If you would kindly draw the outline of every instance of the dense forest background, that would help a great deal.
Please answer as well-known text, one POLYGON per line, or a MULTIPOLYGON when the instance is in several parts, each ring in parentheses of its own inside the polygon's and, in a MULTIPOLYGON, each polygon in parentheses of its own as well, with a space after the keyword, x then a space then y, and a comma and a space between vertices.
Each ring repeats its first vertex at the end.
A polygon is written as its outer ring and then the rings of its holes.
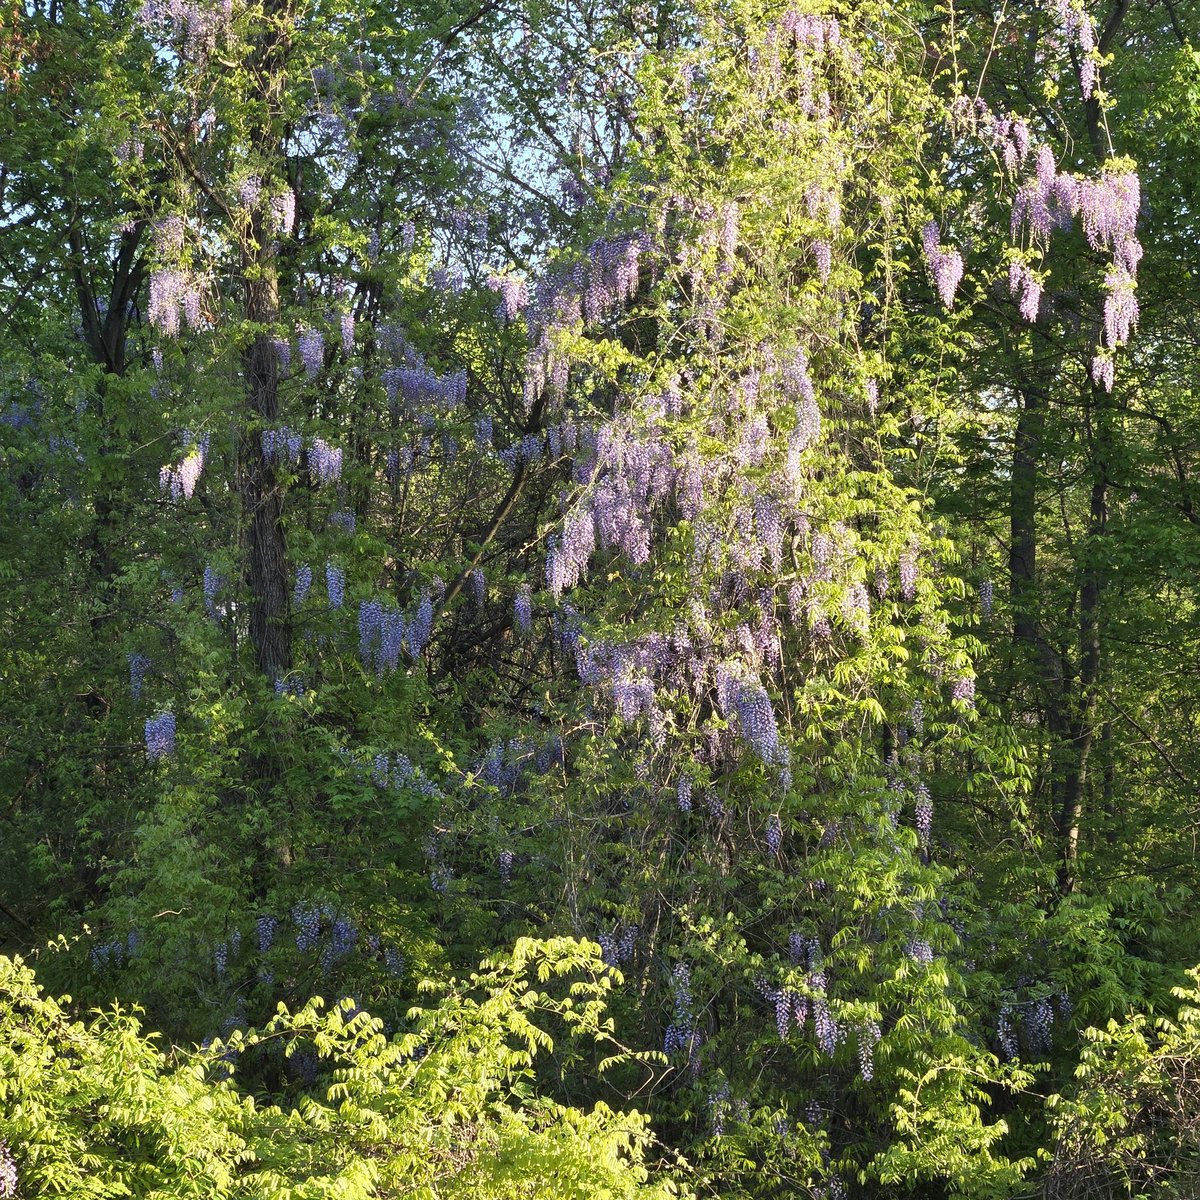
POLYGON ((0 11, 0 1039, 0 1197, 1071 1197, 1200 1196, 1200 228, 1200 12, 1190 0, 1005 2, 618 0, 14 0, 0 11))

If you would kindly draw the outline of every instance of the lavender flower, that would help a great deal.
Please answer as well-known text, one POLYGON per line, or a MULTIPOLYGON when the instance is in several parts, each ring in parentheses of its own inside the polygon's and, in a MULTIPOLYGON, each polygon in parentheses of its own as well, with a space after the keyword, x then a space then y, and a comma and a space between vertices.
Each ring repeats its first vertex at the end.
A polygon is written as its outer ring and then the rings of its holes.
POLYGON ((930 965, 933 961, 933 953, 932 948, 928 940, 913 933, 908 939, 905 948, 906 955, 916 963, 922 965, 930 965))
POLYGON ((1133 276, 1121 266, 1115 266, 1107 273, 1105 282, 1107 291, 1104 305, 1105 342, 1110 349, 1128 341, 1132 328, 1138 323, 1139 307, 1136 297, 1133 276))
POLYGON ((1135 172, 1105 173, 1099 180, 1080 182, 1078 193, 1079 209, 1089 243, 1096 249, 1111 248, 1134 234, 1140 203, 1140 182, 1135 172))
POLYGON ((178 267, 156 268, 150 275, 148 318, 151 324, 164 336, 173 337, 179 333, 181 303, 187 283, 184 273, 178 267))
POLYGON ((419 657, 430 640, 434 615, 432 601, 428 595, 423 595, 418 605, 408 629, 407 636, 410 654, 415 658, 419 657))
POLYGON ((782 826, 778 814, 772 814, 768 821, 766 839, 768 850, 771 855, 777 855, 780 849, 782 838, 782 826))
POLYGON ((813 246, 813 251, 817 266, 818 276, 822 283, 827 282, 831 272, 832 264, 832 247, 828 241, 823 239, 815 242, 813 246))
POLYGON ((524 281, 512 276, 491 275, 488 280, 488 286, 491 290, 499 293, 500 303, 496 311, 497 317, 511 321, 515 319, 528 303, 528 290, 524 281))
POLYGON ((317 907, 303 902, 294 906, 290 912, 297 928, 296 941, 297 948, 303 953, 313 948, 318 942, 320 934, 321 910, 317 907))
POLYGON ((292 232, 295 224, 296 202, 296 195, 290 188, 280 193, 272 196, 270 202, 271 223, 274 231, 279 234, 288 235, 292 232))
POLYGON ((300 355, 307 375, 310 381, 316 378, 323 365, 324 359, 324 334, 318 329, 306 326, 301 328, 298 339, 300 355))
POLYGON ((394 609, 383 610, 379 625, 379 649, 377 661, 377 673, 381 674, 386 670, 397 670, 407 631, 407 625, 403 614, 394 609))
POLYGON ((18 1196, 19 1178, 16 1163, 6 1139, 0 1138, 0 1200, 9 1200, 18 1196))
POLYGON ((997 1019, 997 1037, 1005 1058, 1009 1060, 1016 1059, 1018 1052, 1018 1045, 1012 1022, 1012 1008, 1007 1002, 1001 1005, 997 1019))
POLYGON ((1097 355, 1092 358, 1090 365, 1090 375, 1096 386, 1104 388, 1107 392, 1111 393, 1113 388, 1115 376, 1115 364, 1111 355, 1097 355))
POLYGON ((933 809, 932 797, 927 786, 922 782, 916 790, 916 826, 920 845, 923 850, 927 850, 930 842, 932 825, 933 809))
POLYGON ((205 608, 209 616, 215 618, 217 614, 215 603, 215 598, 222 584, 222 580, 213 566, 210 564, 205 567, 203 578, 203 592, 205 608))
POLYGON ((138 14, 140 22, 151 31, 165 33, 191 58, 201 58, 213 52, 219 41, 226 33, 232 19, 232 7, 230 3, 212 4, 188 3, 183 0, 144 0, 138 14))
POLYGON ((514 619, 516 627, 522 634, 530 633, 532 620, 531 605, 531 591, 529 585, 523 583, 518 590, 514 602, 514 619))
POLYGON ((343 567, 328 560, 326 566, 326 581, 327 595, 330 608, 339 609, 343 607, 345 598, 345 579, 343 567))
POLYGON ((151 660, 143 654, 134 652, 127 655, 130 677, 131 692, 134 699, 140 698, 144 679, 147 671, 151 664, 151 660))
POLYGON ((358 616, 359 642, 359 653, 364 669, 370 669, 375 660, 375 648, 379 645, 384 618, 384 607, 378 600, 361 601, 358 616))
POLYGON ((874 1069, 874 1051, 881 1038, 881 1032, 879 1024, 872 1018, 859 1027, 857 1050, 861 1077, 865 1082, 869 1082, 873 1079, 874 1069))
POLYGON ((951 686, 951 700, 973 706, 975 699, 975 680, 973 676, 967 675, 960 675, 953 680, 951 686))
POLYGON ((795 997, 788 988, 775 989, 770 997, 774 1004, 777 1033, 781 1040, 786 1040, 789 1034, 795 1005, 795 997))
POLYGON ((692 792, 693 788, 692 781, 686 776, 681 776, 677 782, 676 793, 677 806, 680 812, 691 812, 693 804, 692 792))
POLYGON ((145 723, 145 744, 147 753, 152 762, 173 756, 175 752, 175 744, 176 726, 174 713, 169 710, 164 710, 147 719, 145 723))
POLYGON ((762 684, 752 680, 738 680, 727 667, 718 668, 718 691, 722 709, 736 718, 743 737, 764 762, 782 765, 788 761, 787 749, 781 744, 772 705, 762 684))
POLYGON ((184 458, 178 470, 179 485, 184 497, 191 498, 193 494, 204 464, 204 457, 201 451, 193 451, 184 458))
POLYGON ((341 476, 343 457, 342 449, 333 447, 318 437, 313 439, 309 452, 309 462, 319 482, 326 485, 337 481, 341 476))
POLYGON ((297 569, 293 597, 294 604, 298 606, 304 602, 311 588, 313 577, 313 573, 310 565, 306 563, 300 565, 297 569))
POLYGON ((842 617, 851 628, 861 637, 865 638, 869 630, 870 605, 866 586, 859 581, 850 585, 843 595, 841 606, 842 617))
POLYGON ((825 991, 825 983, 824 972, 820 971, 810 976, 810 985, 817 989, 817 994, 811 1001, 813 1022, 818 1046, 824 1055, 833 1056, 840 1039, 840 1029, 830 1009, 825 991))
POLYGON ((955 293, 964 273, 963 259, 957 250, 943 248, 940 242, 940 234, 936 222, 929 222, 923 229, 923 248, 927 266, 943 305, 950 310, 953 306, 955 293))
POLYGON ((1052 1029, 1054 1018, 1053 1009, 1047 997, 1029 1003, 1024 1006, 1024 1028, 1027 1040, 1034 1051, 1041 1053, 1049 1052, 1052 1045, 1052 1029))
POLYGON ((256 928, 259 952, 265 954, 270 951, 278 923, 276 917, 269 915, 259 916, 256 922, 256 928))
POLYGON ((864 390, 867 401, 868 410, 873 417, 877 412, 879 400, 879 387, 878 382, 874 379, 868 379, 864 386, 864 390))
POLYGON ((161 218, 154 223, 154 232, 153 236, 155 253, 164 258, 178 254, 183 248, 186 224, 179 214, 171 214, 161 218))
POLYGON ((917 557, 915 549, 911 549, 901 554, 899 561, 899 572, 901 596, 906 601, 915 600, 917 576, 917 557))
POLYGON ((239 204, 246 210, 252 209, 256 204, 260 196, 262 188, 262 181, 260 176, 254 175, 248 175, 237 186, 237 193, 239 204))

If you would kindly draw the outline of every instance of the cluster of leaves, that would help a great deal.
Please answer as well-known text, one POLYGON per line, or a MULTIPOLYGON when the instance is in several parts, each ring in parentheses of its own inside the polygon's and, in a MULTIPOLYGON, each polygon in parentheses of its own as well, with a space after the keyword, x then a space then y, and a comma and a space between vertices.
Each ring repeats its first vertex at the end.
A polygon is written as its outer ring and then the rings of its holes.
POLYGON ((613 977, 587 943, 519 941, 507 958, 486 963, 466 980, 441 985, 436 1005, 408 1013, 405 1032, 385 1037, 383 1023, 347 999, 328 1007, 316 997, 294 1013, 283 1006, 262 1028, 238 1030, 200 1050, 164 1049, 142 1030, 136 1012, 113 1009, 76 1021, 67 1001, 47 998, 22 960, 0 958, 0 1150, 15 1167, 19 1191, 3 1194, 156 1197, 371 1197, 391 1195, 489 1197, 667 1197, 680 1194, 666 1182, 652 1181, 644 1161, 651 1144, 644 1116, 616 1113, 600 1103, 586 1110, 554 1104, 531 1093, 536 1058, 555 1049, 547 1024, 563 1025, 567 1037, 599 1046, 611 1042, 611 1024, 603 1013, 613 977), (282 1103, 261 1103, 239 1085, 240 1059, 309 1056, 321 1078, 321 1085, 295 1091, 282 1103))
MULTIPOLYGON (((209 1175, 250 1151, 293 1190, 327 1153, 332 1187, 433 1187, 506 1194, 497 1162, 575 1174, 590 1153, 612 1166, 614 1191, 640 1185, 641 1123, 594 1107, 599 1096, 644 1094, 656 1128, 728 1198, 923 1188, 987 1198, 1023 1188, 1047 1139, 1031 1063, 1062 1077, 1075 1065, 1075 1027, 1159 998, 1200 946, 1189 911, 1196 689, 1172 678, 1160 631, 1195 637, 1194 548, 1164 516, 1193 524, 1195 337, 1188 308, 1143 274, 1142 344, 1103 347, 1116 390, 1095 379, 1106 263, 1078 224, 1037 242, 1009 218, 1039 148, 1071 177, 1104 182, 1131 170, 1107 139, 1139 124, 1140 69, 1108 57, 1126 13, 1068 4, 1022 15, 1020 33, 954 6, 725 3, 364 6, 270 1, 229 7, 67 5, 29 14, 18 83, 5 94, 4 242, 4 307, 0 581, 22 581, 0 607, 4 742, 0 898, 14 948, 87 921, 95 936, 43 962, 41 978, 94 1004, 118 995, 179 1041, 221 1038, 197 1059, 160 1061, 123 1015, 89 1032, 94 1047, 124 1045, 167 1123, 177 1089, 220 1118, 209 1175), (594 939, 630 980, 606 996, 625 1043, 667 1053, 600 1064, 487 1040, 541 1002, 510 974, 486 979, 493 1009, 457 1000, 433 1011, 482 1041, 387 1043, 369 1019, 305 1007, 313 991, 350 993, 399 1028, 422 976, 445 975, 532 932, 594 939), (332 1090, 296 1100, 307 1038, 332 1090), (238 1080, 275 1098, 258 1109, 219 1070, 233 1045, 238 1080), (1134 100, 1085 87, 1100 65, 1134 100), (1042 299, 1009 294, 1013 269, 1042 299), (296 1039, 290 1069, 267 1048, 296 1039)), ((1154 121, 1136 146, 1161 243, 1142 235, 1163 276, 1189 246, 1189 196, 1168 220, 1162 162, 1185 161, 1196 125, 1195 62, 1186 52, 1155 59, 1154 121)), ((0 1127, 17 1154, 77 1118, 47 1109, 40 1127, 0 1127)), ((112 1145, 154 1116, 118 1088, 112 1145)), ((1166 16, 1139 13, 1129 38, 1158 50, 1166 16)))

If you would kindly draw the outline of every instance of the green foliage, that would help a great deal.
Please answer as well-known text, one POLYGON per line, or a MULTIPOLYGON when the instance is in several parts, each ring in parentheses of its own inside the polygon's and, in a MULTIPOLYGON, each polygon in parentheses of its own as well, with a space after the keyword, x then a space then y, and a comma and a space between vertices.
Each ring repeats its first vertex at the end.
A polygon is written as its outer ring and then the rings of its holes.
POLYGON ((1134 1009, 1157 1012, 1198 950, 1196 824, 1200 421, 1196 298, 1200 79, 1185 5, 981 6, 691 0, 364 4, 354 0, 236 0, 214 43, 132 5, 67 0, 0 17, 0 914, 5 950, 28 952, 55 931, 86 932, 38 963, 41 985, 104 1011, 83 1025, 10 960, 0 992, 0 1130, 32 1195, 668 1195, 650 1166, 686 1154, 702 1192, 726 1198, 1019 1195, 1190 1186, 1194 1132, 1166 1097, 1188 1094, 1193 995, 1174 1026, 1128 1022, 1080 1035, 1134 1009), (1045 238, 1010 223, 1039 148, 1086 181, 1139 165, 1140 329, 1128 346, 1103 345, 1108 263, 1077 221, 1045 238), (650 447, 673 470, 657 481, 638 554, 601 546, 576 586, 546 587, 548 551, 607 484, 588 455, 602 439, 628 447, 615 481, 650 447), (360 651, 359 603, 410 615, 423 599, 433 610, 430 643, 385 668, 360 651), (646 238, 620 304, 571 290, 631 236, 646 238), (172 268, 195 285, 199 319, 167 336, 150 294, 172 268), (764 753, 718 672, 759 685, 780 742, 764 753), (928 222, 939 248, 961 252, 966 272, 948 308, 923 247, 928 222), (171 496, 158 475, 192 456, 198 436, 209 445, 193 494, 171 496), (144 722, 164 709, 176 718, 175 754, 148 758, 144 722), (1007 273, 1017 266, 1044 287, 1036 313, 1020 313, 1007 273), (340 478, 321 481, 310 462, 316 436, 343 452, 340 478), (460 977, 484 956, 491 962, 419 1010, 420 979, 460 977), (429 399, 417 380, 466 373, 460 400, 429 399), (784 514, 774 555, 754 503, 766 497, 784 514), (261 438, 284 426, 306 450, 272 459, 261 438), (528 306, 497 310, 499 278, 526 286, 528 306), (321 332, 320 363, 299 365, 299 330, 321 332), (651 683, 652 705, 620 703, 617 685, 651 683), (624 980, 563 936, 598 940, 624 980), (331 603, 325 566, 345 572, 345 605, 331 603), (292 198, 297 220, 285 231, 266 203, 292 198), (1093 378, 1097 349, 1117 370, 1111 391, 1093 378), (1089 63, 1103 70, 1093 99, 1079 85, 1089 63), (1099 45, 1070 42, 1090 14, 1099 45))
POLYGON ((323 1197, 432 1196, 607 1198, 680 1196, 677 1187, 645 1163, 651 1144, 644 1116, 615 1112, 602 1103, 583 1110, 531 1095, 535 1060, 555 1049, 548 1023, 562 1024, 566 1036, 601 1048, 612 1040, 604 1003, 612 980, 590 945, 561 940, 518 942, 511 954, 437 990, 444 993, 434 1006, 410 1012, 406 1032, 387 1038, 382 1023, 346 999, 328 1008, 318 997, 293 1013, 283 1006, 262 1028, 239 1030, 199 1051, 162 1050, 154 1036, 143 1033, 136 1013, 114 1008, 84 1022, 73 1018, 69 1000, 47 998, 22 960, 0 959, 0 1137, 13 1149, 23 1197, 270 1197, 275 1200, 323 1197), (264 1104, 239 1086, 239 1059, 268 1053, 293 1058, 306 1047, 323 1082, 289 1097, 287 1104, 264 1104))
POLYGON ((1170 989, 1179 1006, 1177 1016, 1152 1018, 1140 1013, 1109 1021, 1105 1027, 1086 1029, 1075 1084, 1065 1093, 1047 1098, 1054 1136, 1053 1155, 1049 1178, 1050 1194, 1057 1196, 1138 1197, 1180 1197, 1193 1194, 1200 1179, 1200 1094, 1197 1083, 1197 1067, 1200 1062, 1200 969, 1193 969, 1189 986, 1170 989))

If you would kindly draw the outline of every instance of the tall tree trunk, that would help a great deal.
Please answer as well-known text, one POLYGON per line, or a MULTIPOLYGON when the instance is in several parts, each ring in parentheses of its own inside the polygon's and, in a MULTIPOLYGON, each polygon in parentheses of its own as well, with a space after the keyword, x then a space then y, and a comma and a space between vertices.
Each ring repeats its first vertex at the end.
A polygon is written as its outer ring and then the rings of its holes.
POLYGON ((1059 876, 1060 889, 1065 895, 1076 887, 1080 829, 1090 758, 1097 734, 1097 716, 1102 664, 1101 605, 1106 578, 1101 556, 1102 541, 1106 535, 1108 471, 1109 411, 1103 394, 1093 388, 1094 433, 1090 441, 1092 476, 1087 534, 1082 551, 1082 576, 1080 590, 1080 660, 1077 710, 1072 719, 1073 760, 1068 771, 1059 821, 1061 856, 1059 876))
MULTIPOLYGON (((272 679, 282 678, 290 668, 292 655, 286 544, 283 523, 283 490, 272 465, 264 453, 259 433, 252 427, 244 431, 240 444, 242 498, 247 520, 247 577, 250 594, 250 636, 258 668, 272 679)), ((274 423, 278 416, 278 363, 274 346, 265 332, 258 333, 244 355, 244 370, 250 411, 257 426, 274 423)), ((268 259, 259 270, 247 270, 246 301, 248 318, 257 325, 271 327, 279 316, 278 284, 273 265, 268 259)))
POLYGON ((1039 622, 1037 588, 1037 509, 1042 440, 1046 416, 1046 396, 1040 389, 1028 384, 1021 392, 1022 405, 1015 432, 1010 489, 1010 528, 1009 573, 1014 649, 1024 654, 1034 673, 1037 691, 1051 739, 1051 805, 1056 825, 1065 800, 1065 779, 1068 772, 1061 758, 1069 735, 1065 691, 1065 674, 1061 657, 1047 640, 1039 622))
MULTIPOLYGON (((250 419, 239 445, 239 479, 247 528, 247 582, 250 595, 250 637, 257 667, 270 678, 281 679, 291 667, 292 655, 287 553, 283 521, 284 495, 282 485, 264 452, 259 431, 278 419, 278 359, 270 336, 280 318, 278 265, 272 235, 260 213, 250 224, 243 243, 242 262, 246 318, 257 332, 242 358, 250 419)), ((250 51, 251 76, 259 81, 258 111, 262 114, 251 139, 264 161, 284 162, 282 139, 277 123, 286 65, 286 3, 275 2, 265 5, 264 32, 250 51)))

